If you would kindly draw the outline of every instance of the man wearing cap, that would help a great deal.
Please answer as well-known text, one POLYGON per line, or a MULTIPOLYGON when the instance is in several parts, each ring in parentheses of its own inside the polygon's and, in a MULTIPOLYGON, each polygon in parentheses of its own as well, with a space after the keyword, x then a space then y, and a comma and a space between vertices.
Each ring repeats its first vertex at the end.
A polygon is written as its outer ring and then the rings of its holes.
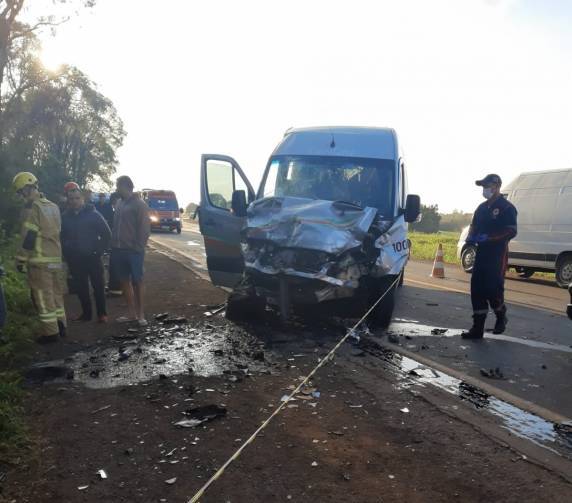
POLYGON ((22 239, 20 249, 16 258, 18 272, 27 272, 28 283, 31 290, 33 302, 38 316, 40 332, 37 341, 43 343, 56 341, 59 335, 64 337, 66 328, 66 321, 63 298, 65 287, 60 240, 61 221, 59 207, 45 198, 38 190, 38 179, 30 172, 21 172, 14 177, 12 185, 14 190, 25 202, 21 235, 22 239))
POLYGON ((476 185, 483 187, 483 196, 486 200, 475 210, 466 243, 476 245, 476 254, 471 281, 471 298, 473 309, 473 325, 469 331, 463 333, 462 337, 470 339, 479 339, 483 337, 486 318, 490 307, 495 313, 497 319, 492 333, 499 334, 504 332, 508 320, 506 316, 507 309, 504 300, 504 281, 508 258, 508 242, 517 235, 517 209, 501 195, 500 190, 502 183, 501 178, 495 174, 490 174, 481 180, 476 181, 476 185))

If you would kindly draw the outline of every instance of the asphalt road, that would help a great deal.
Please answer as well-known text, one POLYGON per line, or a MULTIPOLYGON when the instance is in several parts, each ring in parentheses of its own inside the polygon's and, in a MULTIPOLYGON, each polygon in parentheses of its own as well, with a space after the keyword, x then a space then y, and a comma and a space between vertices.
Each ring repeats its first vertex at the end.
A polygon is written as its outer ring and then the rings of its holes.
MULTIPOLYGON (((406 270, 405 286, 400 290, 392 324, 387 332, 378 334, 383 344, 392 349, 472 383, 509 402, 553 421, 564 421, 572 417, 572 324, 563 313, 568 300, 566 291, 545 280, 509 278, 506 282, 506 297, 509 310, 509 325, 505 334, 498 336, 488 334, 483 341, 465 341, 459 337, 461 330, 468 327, 471 321, 469 289, 470 276, 453 265, 446 266, 446 279, 435 279, 430 276, 432 263, 410 261, 406 270), (493 377, 484 376, 491 370, 499 369, 493 377), (431 333, 435 328, 447 330, 443 333, 431 333)), ((202 239, 197 226, 187 224, 181 235, 164 233, 153 233, 151 241, 185 256, 192 267, 204 278, 208 276, 202 239)), ((488 325, 492 326, 493 320, 491 315, 488 325)))

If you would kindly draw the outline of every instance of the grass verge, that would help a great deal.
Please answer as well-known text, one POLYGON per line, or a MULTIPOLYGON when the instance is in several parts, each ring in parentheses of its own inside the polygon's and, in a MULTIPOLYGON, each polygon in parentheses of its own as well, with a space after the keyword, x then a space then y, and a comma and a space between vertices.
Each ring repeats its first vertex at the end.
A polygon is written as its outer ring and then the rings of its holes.
POLYGON ((440 232, 432 234, 417 232, 409 232, 408 236, 411 241, 411 258, 417 260, 434 260, 439 243, 443 245, 444 259, 445 263, 458 263, 456 252, 457 243, 459 238, 459 233, 455 232, 440 232))
POLYGON ((28 359, 33 343, 34 324, 33 309, 28 288, 25 281, 25 276, 16 271, 13 264, 14 250, 14 244, 5 240, 0 240, 0 264, 4 267, 6 275, 0 279, 5 295, 8 315, 6 325, 2 331, 0 346, 0 460, 9 462, 13 458, 17 457, 19 452, 27 443, 27 433, 23 416, 22 403, 23 391, 20 385, 21 376, 19 371, 28 359))

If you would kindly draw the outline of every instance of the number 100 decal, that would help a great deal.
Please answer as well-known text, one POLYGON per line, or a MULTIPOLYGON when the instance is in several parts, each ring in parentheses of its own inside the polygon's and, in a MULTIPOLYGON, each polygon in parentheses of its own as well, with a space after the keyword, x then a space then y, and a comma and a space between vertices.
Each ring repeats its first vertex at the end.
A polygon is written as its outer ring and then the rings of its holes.
POLYGON ((409 240, 406 239, 392 244, 393 248, 396 253, 400 253, 409 249, 409 240))

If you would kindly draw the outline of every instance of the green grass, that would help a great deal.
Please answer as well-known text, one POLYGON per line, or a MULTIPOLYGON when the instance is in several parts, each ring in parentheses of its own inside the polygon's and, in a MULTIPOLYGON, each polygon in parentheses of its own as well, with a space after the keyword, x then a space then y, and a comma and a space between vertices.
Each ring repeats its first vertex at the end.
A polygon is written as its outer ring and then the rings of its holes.
POLYGON ((33 343, 33 335, 35 331, 33 312, 29 291, 25 281, 25 276, 17 272, 14 267, 14 245, 4 240, 0 244, 0 262, 5 268, 6 276, 1 279, 4 289, 8 310, 8 319, 3 331, 0 346, 0 460, 9 460, 17 457, 19 450, 27 444, 27 434, 21 405, 23 397, 23 391, 20 385, 20 370, 29 359, 33 343))
POLYGON ((456 248, 460 233, 456 232, 441 232, 432 234, 417 232, 409 232, 408 235, 411 241, 411 257, 416 260, 434 260, 439 243, 443 245, 444 259, 445 263, 459 263, 456 253, 456 248))

